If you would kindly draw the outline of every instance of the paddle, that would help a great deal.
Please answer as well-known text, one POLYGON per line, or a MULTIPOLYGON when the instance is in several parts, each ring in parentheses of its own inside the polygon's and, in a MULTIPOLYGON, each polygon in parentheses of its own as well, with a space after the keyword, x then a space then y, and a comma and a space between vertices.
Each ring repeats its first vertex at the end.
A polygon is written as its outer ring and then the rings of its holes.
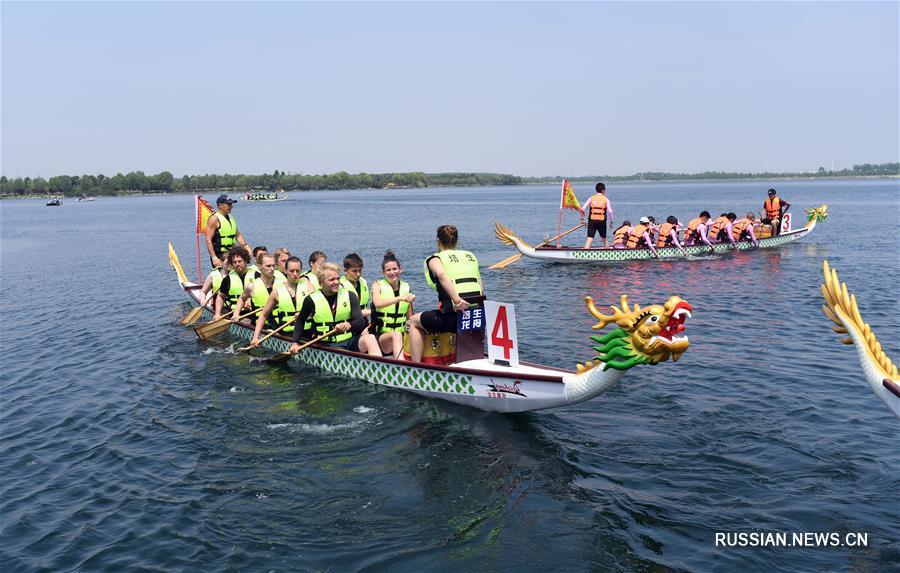
MULTIPOLYGON (((273 330, 269 333, 261 338, 260 338, 259 342, 261 343, 291 324, 295 322, 297 315, 295 315, 284 324, 273 330)), ((236 349, 239 352, 243 352, 251 350, 256 347, 251 345, 244 347, 236 349)))
POLYGON ((203 307, 195 307, 181 320, 181 324, 189 326, 193 325, 200 317, 202 315, 203 307))
MULTIPOLYGON (((501 269, 516 261, 523 256, 520 252, 489 267, 489 269, 501 269)), ((586 225, 586 222, 583 221, 575 227, 552 238, 546 240, 536 245, 535 248, 541 247, 568 234, 577 230, 586 225)))
MULTIPOLYGON (((208 340, 217 336, 228 329, 232 322, 230 316, 227 316, 202 324, 194 328, 194 330, 200 340, 208 340)), ((245 318, 257 312, 257 310, 252 310, 239 316, 238 320, 245 318)))
POLYGON ((295 353, 289 352, 284 352, 278 353, 266 359, 266 362, 270 364, 279 364, 287 361, 297 353, 311 345, 327 337, 337 333, 337 329, 332 329, 332 330, 313 339, 301 345, 295 353))

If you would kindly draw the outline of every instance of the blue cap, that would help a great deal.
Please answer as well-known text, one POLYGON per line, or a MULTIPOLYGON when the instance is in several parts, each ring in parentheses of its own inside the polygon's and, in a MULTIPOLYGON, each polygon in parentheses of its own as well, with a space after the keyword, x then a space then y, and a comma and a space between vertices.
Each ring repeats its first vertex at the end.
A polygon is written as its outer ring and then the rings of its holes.
POLYGON ((229 198, 227 194, 222 194, 217 198, 216 203, 219 204, 227 203, 228 204, 233 204, 237 202, 237 201, 238 200, 229 198))

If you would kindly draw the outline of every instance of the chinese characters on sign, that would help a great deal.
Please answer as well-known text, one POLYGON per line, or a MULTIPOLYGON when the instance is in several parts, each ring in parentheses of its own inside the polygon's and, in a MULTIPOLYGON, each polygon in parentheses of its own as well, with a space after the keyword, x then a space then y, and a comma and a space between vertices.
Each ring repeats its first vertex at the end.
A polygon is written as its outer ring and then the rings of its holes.
POLYGON ((475 308, 470 308, 462 312, 458 313, 458 332, 484 331, 485 327, 484 309, 480 307, 475 308))

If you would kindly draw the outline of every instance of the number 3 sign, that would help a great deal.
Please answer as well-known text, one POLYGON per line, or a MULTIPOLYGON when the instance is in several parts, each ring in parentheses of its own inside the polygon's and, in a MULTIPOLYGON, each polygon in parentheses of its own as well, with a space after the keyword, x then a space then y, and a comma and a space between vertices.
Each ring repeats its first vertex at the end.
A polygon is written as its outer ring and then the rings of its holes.
POLYGON ((494 362, 504 363, 515 368, 519 366, 517 336, 514 305, 492 301, 485 301, 488 350, 488 359, 494 362))

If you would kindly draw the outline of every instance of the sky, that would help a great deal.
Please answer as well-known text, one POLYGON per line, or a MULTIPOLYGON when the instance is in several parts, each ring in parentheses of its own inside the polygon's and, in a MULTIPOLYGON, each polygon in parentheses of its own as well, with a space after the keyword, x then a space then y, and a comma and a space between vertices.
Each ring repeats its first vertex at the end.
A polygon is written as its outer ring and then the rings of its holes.
POLYGON ((775 172, 846 168, 858 163, 896 162, 900 156, 900 3, 820 2, 589 2, 199 3, 148 2, 52 3, 2 1, 0 11, 0 173, 11 177, 170 171, 173 175, 223 173, 442 172, 494 172, 528 176, 627 175, 645 171, 690 172, 712 171, 775 172))

